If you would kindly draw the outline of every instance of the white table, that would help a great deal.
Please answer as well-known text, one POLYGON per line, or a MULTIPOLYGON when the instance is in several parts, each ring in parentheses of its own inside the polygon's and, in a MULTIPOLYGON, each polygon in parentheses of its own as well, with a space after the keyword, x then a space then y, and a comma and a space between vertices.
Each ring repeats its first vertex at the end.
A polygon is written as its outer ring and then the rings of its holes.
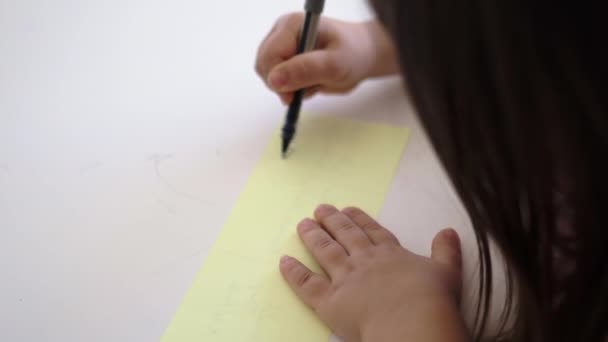
MULTIPOLYGON (((157 341, 200 266, 269 137, 282 118, 285 109, 254 75, 253 66, 257 46, 278 15, 301 8, 303 0, 224 1, 186 0, 76 1, 2 0, 0 8, 0 341, 157 341)), ((463 234, 467 259, 466 278, 470 281, 475 262, 474 243, 466 216, 448 184, 402 93, 399 78, 368 82, 347 97, 318 97, 304 105, 309 110, 369 120, 381 120, 411 126, 413 134, 379 220, 394 230, 405 245, 427 255, 433 235, 442 227, 453 226, 463 234)), ((334 0, 328 1, 326 15, 359 21, 371 15, 364 1, 334 0)))

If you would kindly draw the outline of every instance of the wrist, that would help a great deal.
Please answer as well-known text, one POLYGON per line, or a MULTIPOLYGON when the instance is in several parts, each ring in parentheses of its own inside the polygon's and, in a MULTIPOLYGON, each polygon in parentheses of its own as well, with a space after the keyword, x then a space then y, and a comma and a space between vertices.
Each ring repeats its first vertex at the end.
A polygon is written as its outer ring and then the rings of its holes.
POLYGON ((361 342, 399 342, 403 341, 436 342, 450 341, 455 342, 468 342, 470 338, 457 305, 453 300, 419 300, 415 303, 408 303, 401 308, 393 310, 388 310, 383 314, 375 317, 361 327, 361 342))
POLYGON ((400 69, 396 49, 391 37, 380 22, 376 20, 371 20, 363 24, 369 41, 370 50, 370 68, 368 71, 368 77, 378 77, 391 75, 399 73, 400 69))

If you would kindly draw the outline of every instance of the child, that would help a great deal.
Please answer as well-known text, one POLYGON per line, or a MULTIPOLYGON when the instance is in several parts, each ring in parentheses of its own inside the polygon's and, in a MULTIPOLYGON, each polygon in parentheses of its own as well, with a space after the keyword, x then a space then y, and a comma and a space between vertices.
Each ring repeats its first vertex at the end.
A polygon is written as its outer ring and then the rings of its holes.
MULTIPOLYGON (((349 23, 325 18, 321 21, 317 51, 294 57, 302 17, 299 13, 282 17, 261 45, 255 70, 286 104, 290 102, 294 89, 309 88, 309 93, 346 93, 368 78, 400 73, 440 158, 469 213, 475 229, 481 261, 481 290, 477 336, 486 325, 492 281, 490 244, 495 242, 507 261, 509 294, 514 296, 515 306, 506 305, 505 317, 513 312, 514 326, 502 332, 501 341, 606 341, 608 325, 608 230, 601 217, 608 195, 607 167, 608 137, 608 95, 603 81, 608 80, 600 4, 573 5, 556 2, 501 0, 378 0, 373 2, 379 21, 349 23)), ((461 279, 461 253, 457 234, 451 229, 440 232, 433 241, 431 258, 420 257, 404 249, 393 235, 360 210, 322 205, 314 213, 315 219, 304 219, 297 231, 328 277, 313 273, 296 260, 285 256, 279 265, 282 273, 297 295, 315 310, 322 320, 347 341, 468 341, 479 338, 468 334, 459 311, 461 279)))

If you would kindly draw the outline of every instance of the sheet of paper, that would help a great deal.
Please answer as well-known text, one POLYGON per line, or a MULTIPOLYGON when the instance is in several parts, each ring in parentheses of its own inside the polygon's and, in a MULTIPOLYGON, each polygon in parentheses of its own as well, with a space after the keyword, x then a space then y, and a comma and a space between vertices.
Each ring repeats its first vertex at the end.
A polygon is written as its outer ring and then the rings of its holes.
POLYGON ((408 132, 407 128, 327 117, 304 117, 299 128, 294 150, 287 160, 281 159, 279 134, 275 134, 256 166, 188 293, 186 295, 162 338, 164 342, 206 341, 221 342, 296 342, 327 341, 331 333, 308 308, 301 304, 281 278, 278 268, 280 256, 287 254, 298 258, 315 270, 320 271, 297 237, 295 227, 302 218, 309 217, 318 204, 330 203, 340 207, 355 205, 374 215, 379 211, 407 140, 408 132))

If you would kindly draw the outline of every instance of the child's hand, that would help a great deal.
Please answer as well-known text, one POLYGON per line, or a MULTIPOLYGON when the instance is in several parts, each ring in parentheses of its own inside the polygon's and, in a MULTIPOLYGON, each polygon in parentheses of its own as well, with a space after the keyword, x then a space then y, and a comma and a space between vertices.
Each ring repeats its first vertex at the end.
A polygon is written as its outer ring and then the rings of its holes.
POLYGON ((431 258, 419 256, 401 247, 394 235, 382 227, 361 210, 350 208, 339 211, 334 207, 323 204, 315 212, 316 221, 307 218, 298 225, 298 232, 302 240, 329 277, 313 273, 305 266, 293 258, 283 257, 280 268, 284 277, 302 301, 311 306, 324 322, 336 333, 348 341, 418 341, 467 341, 467 334, 458 310, 461 288, 461 255, 458 234, 452 230, 445 230, 439 233, 433 241, 431 258))
POLYGON ((295 13, 281 17, 259 48, 256 63, 256 71, 271 89, 277 93, 285 104, 290 102, 295 90, 306 88, 310 89, 306 95, 310 96, 319 91, 327 93, 344 93, 353 89, 363 80, 369 77, 380 76, 397 72, 398 68, 393 48, 388 36, 377 22, 373 21, 365 23, 349 23, 323 17, 320 21, 316 50, 299 56, 295 56, 303 17, 303 13, 295 13))

